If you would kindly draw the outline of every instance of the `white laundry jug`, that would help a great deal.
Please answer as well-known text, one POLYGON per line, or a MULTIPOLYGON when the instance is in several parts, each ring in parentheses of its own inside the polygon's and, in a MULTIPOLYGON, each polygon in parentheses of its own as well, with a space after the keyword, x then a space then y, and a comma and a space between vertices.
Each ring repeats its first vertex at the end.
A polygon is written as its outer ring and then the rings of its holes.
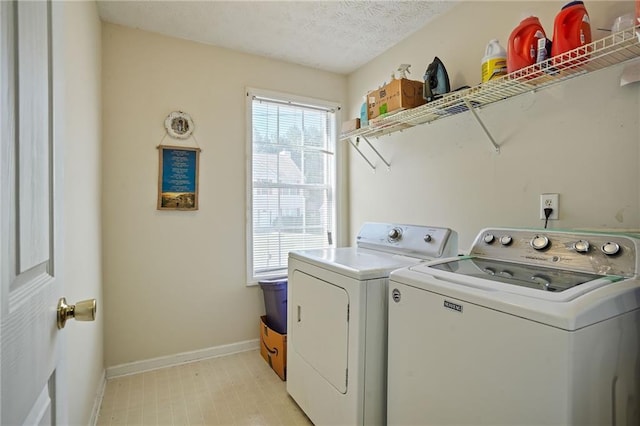
POLYGON ((498 39, 492 39, 488 44, 482 62, 482 81, 483 83, 507 74, 507 55, 506 51, 499 43, 498 39))

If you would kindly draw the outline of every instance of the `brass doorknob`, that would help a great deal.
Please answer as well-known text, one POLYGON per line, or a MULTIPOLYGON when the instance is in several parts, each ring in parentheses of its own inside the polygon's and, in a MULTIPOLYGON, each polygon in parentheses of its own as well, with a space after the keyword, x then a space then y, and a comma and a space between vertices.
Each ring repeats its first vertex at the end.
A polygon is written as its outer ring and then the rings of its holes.
POLYGON ((97 308, 97 303, 95 299, 89 299, 78 302, 74 305, 67 305, 65 297, 64 297, 59 300, 57 310, 57 325, 59 329, 64 328, 67 319, 73 318, 79 321, 94 321, 95 319, 97 308))

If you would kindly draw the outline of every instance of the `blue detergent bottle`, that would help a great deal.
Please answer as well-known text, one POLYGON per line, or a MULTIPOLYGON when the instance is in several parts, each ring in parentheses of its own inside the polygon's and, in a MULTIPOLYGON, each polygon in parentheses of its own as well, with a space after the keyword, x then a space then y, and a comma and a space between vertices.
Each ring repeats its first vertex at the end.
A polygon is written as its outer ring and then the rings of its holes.
POLYGON ((360 127, 364 127, 368 126, 368 114, 367 95, 363 96, 363 102, 361 106, 360 117, 360 127))

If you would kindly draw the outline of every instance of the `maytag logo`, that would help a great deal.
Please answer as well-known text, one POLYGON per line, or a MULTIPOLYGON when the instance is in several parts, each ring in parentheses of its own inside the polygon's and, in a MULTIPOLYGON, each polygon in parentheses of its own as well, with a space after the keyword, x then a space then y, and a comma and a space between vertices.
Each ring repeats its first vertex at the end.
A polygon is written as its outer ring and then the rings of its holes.
POLYGON ((463 312, 463 306, 446 300, 444 300, 444 307, 461 313, 463 312))

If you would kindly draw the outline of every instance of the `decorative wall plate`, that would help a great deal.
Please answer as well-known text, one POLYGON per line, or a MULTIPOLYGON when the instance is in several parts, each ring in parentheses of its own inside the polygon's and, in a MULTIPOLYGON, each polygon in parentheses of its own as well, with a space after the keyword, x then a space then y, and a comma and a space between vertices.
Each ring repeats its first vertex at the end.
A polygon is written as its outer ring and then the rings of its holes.
POLYGON ((181 111, 174 111, 169 114, 165 120, 164 124, 168 134, 173 138, 180 139, 185 139, 191 136, 194 129, 194 124, 190 115, 181 111))

